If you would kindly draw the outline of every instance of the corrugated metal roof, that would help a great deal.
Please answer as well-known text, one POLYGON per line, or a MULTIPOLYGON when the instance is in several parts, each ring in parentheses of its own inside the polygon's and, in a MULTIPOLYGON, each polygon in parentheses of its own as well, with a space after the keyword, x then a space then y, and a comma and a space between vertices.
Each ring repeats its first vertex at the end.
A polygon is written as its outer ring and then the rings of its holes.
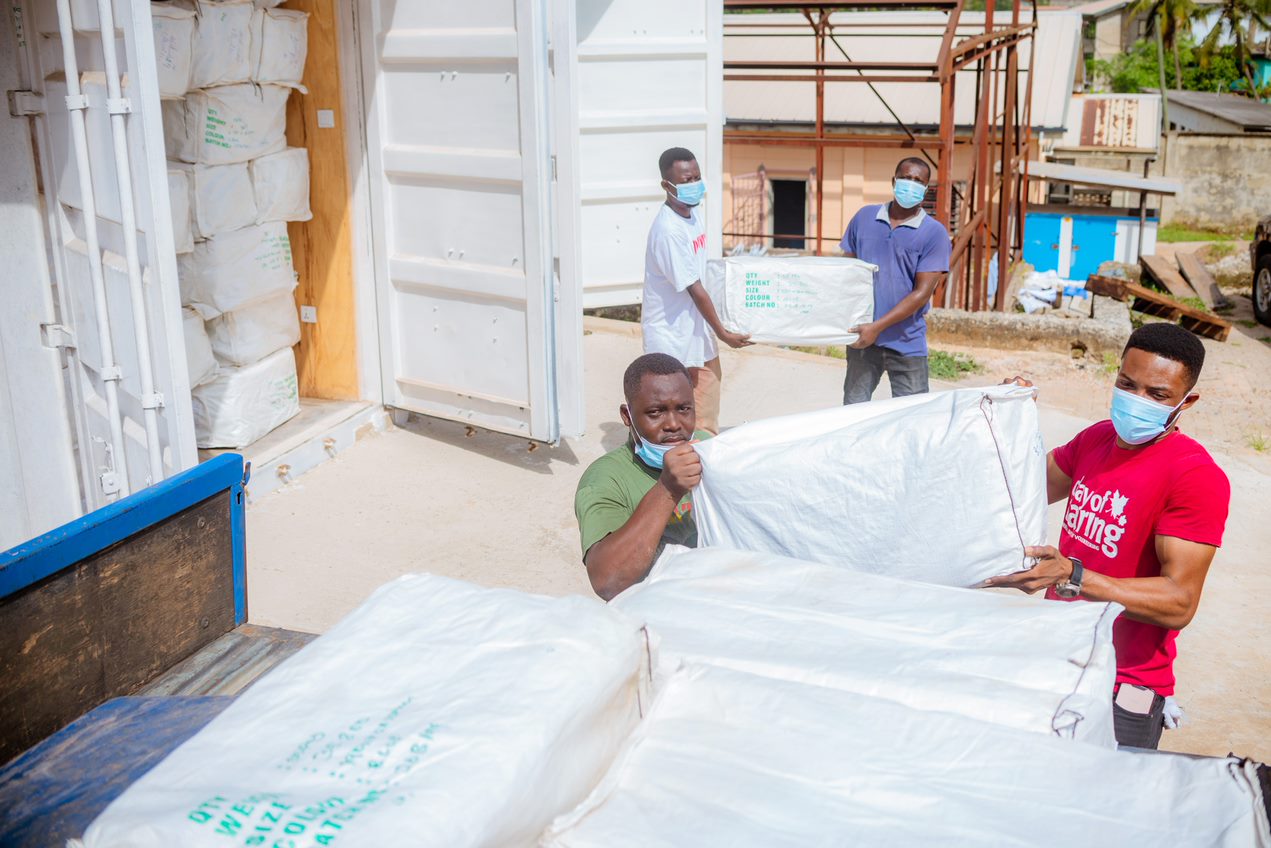
MULTIPOLYGON (((842 12, 831 16, 836 39, 853 61, 935 62, 940 46, 947 15, 940 12, 842 12)), ((1033 81, 1032 125, 1039 129, 1059 131, 1065 127, 1081 46, 1081 16, 1065 10, 1038 15, 1036 76, 1033 81)), ((724 47, 725 60, 814 61, 814 36, 802 14, 779 13, 726 16, 724 47)), ((815 120, 815 85, 810 82, 724 82, 725 117, 731 124, 812 124, 815 120)), ((864 83, 834 82, 826 84, 825 114, 828 125, 895 126, 895 120, 864 83)), ((909 127, 933 128, 939 123, 940 84, 926 83, 876 83, 874 87, 909 127)), ((959 72, 955 92, 955 122, 961 127, 973 126, 977 104, 974 70, 959 72)), ((984 30, 984 12, 962 13, 959 41, 984 30)), ((1027 43, 1020 50, 1020 68, 1030 67, 1032 48, 1027 43)), ((844 60, 832 41, 827 44, 827 60, 844 60)), ((1009 17, 996 16, 998 27, 1009 23, 1009 17)))
POLYGON ((1158 149, 1161 126, 1160 98, 1158 94, 1073 94, 1067 129, 1058 144, 1063 148, 1086 147, 1158 149))
POLYGON ((1176 103, 1238 125, 1247 130, 1271 128, 1271 105, 1236 95, 1204 92, 1171 90, 1167 93, 1170 104, 1176 103))
POLYGON ((1080 5, 1068 7, 1067 11, 1079 13, 1084 16, 1099 17, 1122 9, 1131 4, 1132 0, 1096 0, 1080 5))
POLYGON ((1029 178, 1050 179, 1079 185, 1107 187, 1165 195, 1176 195, 1183 189, 1181 183, 1175 180, 1139 177, 1127 172, 1063 165, 1050 162, 1029 161, 1028 166, 1029 178))

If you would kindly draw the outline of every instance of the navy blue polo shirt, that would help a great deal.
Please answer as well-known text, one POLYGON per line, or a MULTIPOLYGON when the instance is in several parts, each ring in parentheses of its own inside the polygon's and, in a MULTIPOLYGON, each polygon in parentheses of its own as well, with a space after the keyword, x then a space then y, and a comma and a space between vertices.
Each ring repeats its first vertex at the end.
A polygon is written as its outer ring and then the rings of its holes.
MULTIPOLYGON (((840 244, 842 250, 879 267, 874 284, 874 319, 878 320, 914 290, 916 273, 949 271, 951 244, 946 228, 920 208, 914 216, 892 229, 888 214, 888 204, 864 207, 853 217, 840 244)), ((915 314, 884 330, 878 337, 876 344, 904 356, 927 356, 925 315, 930 307, 929 303, 923 305, 915 314)))

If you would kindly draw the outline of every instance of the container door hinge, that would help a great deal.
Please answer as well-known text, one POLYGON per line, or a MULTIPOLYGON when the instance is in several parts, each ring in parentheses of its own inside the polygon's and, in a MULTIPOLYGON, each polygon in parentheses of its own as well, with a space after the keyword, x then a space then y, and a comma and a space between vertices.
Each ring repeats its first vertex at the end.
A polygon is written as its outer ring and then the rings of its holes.
POLYGON ((25 117, 41 115, 45 113, 43 96, 33 91, 27 90, 9 90, 7 93, 10 115, 14 117, 25 117))
POLYGON ((40 325, 42 342, 45 347, 56 349, 75 349, 75 342, 72 330, 64 325, 55 323, 45 323, 40 325))
POLYGON ((107 495, 112 495, 118 493, 121 489, 118 473, 114 471, 105 471, 100 476, 100 483, 103 493, 107 495))

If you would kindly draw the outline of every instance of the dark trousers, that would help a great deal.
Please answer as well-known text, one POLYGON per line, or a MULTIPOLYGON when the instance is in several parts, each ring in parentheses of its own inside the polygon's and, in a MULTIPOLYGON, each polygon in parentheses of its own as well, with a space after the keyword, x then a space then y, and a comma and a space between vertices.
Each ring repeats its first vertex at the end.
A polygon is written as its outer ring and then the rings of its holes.
POLYGON ((1113 707, 1114 729, 1116 740, 1119 746, 1153 750, 1157 748, 1164 728, 1163 712, 1165 700, 1163 696, 1155 694, 1150 708, 1147 714, 1134 713, 1114 703, 1113 707))
POLYGON ((847 369, 844 385, 844 404, 869 402, 885 371, 889 378, 893 397, 899 397, 929 392, 928 356, 904 356, 887 348, 875 345, 863 349, 847 348, 847 369))

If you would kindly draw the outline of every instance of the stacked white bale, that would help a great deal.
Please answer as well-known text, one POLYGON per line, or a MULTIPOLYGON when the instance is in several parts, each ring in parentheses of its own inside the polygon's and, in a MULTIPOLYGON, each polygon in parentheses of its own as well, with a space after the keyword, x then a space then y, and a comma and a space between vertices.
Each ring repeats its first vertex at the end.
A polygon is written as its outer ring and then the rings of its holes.
POLYGON ((171 163, 170 167, 187 172, 190 185, 190 202, 193 237, 197 240, 204 240, 257 223, 257 211, 249 164, 245 162, 223 165, 194 165, 187 163, 171 163))
POLYGON ((312 218, 309 196, 309 160, 306 148, 288 148, 283 151, 253 160, 249 165, 256 209, 256 223, 264 223, 272 221, 306 221, 312 218))
POLYGON ((215 379, 192 390, 192 403, 197 445, 201 448, 244 448, 261 438, 299 413, 300 409, 295 358, 292 350, 288 348, 279 351, 258 362, 239 368, 222 368, 215 379))
POLYGON ((212 381, 218 375, 219 367, 212 349, 205 323, 197 311, 189 307, 183 307, 182 312, 184 336, 191 389, 212 381))
POLYGON ((182 302, 210 324, 187 334, 187 343, 211 355, 212 366, 222 368, 216 380, 204 379, 195 393, 196 425, 200 447, 243 447, 299 412, 294 354, 289 349, 299 341, 299 320, 291 293, 296 283, 286 222, 311 220, 307 150, 286 148, 286 102, 292 87, 300 90, 307 53, 308 13, 277 8, 271 0, 175 0, 153 5, 156 50, 159 57, 165 145, 171 164, 170 177, 182 302))
POLYGON ((183 98, 192 85, 192 76, 196 28, 196 14, 190 9, 177 7, 173 3, 151 3, 151 12, 160 95, 164 99, 183 98))
POLYGON ((208 165, 244 162, 285 149, 286 102, 291 89, 282 86, 245 83, 189 92, 183 101, 164 101, 163 120, 167 154, 169 158, 191 163, 208 165))
POLYGON ((286 223, 274 222, 225 233, 207 241, 196 242, 193 253, 178 257, 178 270, 183 304, 193 306, 207 319, 261 302, 296 287, 286 223))
POLYGON ((307 54, 307 34, 308 14, 300 11, 270 8, 256 11, 259 41, 253 78, 258 84, 270 83, 300 88, 307 54))
POLYGON ((214 2, 195 0, 178 0, 178 5, 198 11, 198 24, 194 42, 192 82, 192 90, 252 81, 255 61, 259 41, 257 12, 251 0, 218 0, 214 2))
POLYGON ((262 359, 276 351, 293 346, 300 342, 300 327, 294 299, 290 292, 284 292, 252 305, 225 313, 207 322, 207 329, 211 349, 217 361, 229 366, 244 366, 262 359))
POLYGON ((191 205, 190 200, 191 186, 189 173, 176 163, 169 163, 168 173, 170 208, 172 217, 175 252, 179 254, 192 252, 194 247, 191 205))

